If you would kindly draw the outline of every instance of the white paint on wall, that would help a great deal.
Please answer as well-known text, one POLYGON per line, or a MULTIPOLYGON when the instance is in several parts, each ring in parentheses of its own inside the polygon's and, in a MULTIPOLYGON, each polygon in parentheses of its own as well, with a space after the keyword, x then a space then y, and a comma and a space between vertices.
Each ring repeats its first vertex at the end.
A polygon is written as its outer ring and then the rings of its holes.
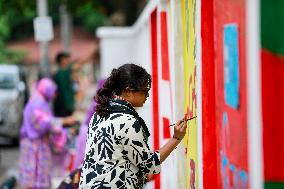
MULTIPOLYGON (((172 80, 171 82, 173 93, 172 91, 173 113, 173 122, 175 123, 184 116, 184 72, 183 53, 182 34, 181 36, 182 28, 181 3, 181 1, 171 0, 170 3, 171 4, 170 9, 168 9, 169 14, 168 21, 169 45, 170 67, 170 71, 172 80)), ((173 180, 174 184, 172 188, 175 189, 186 188, 186 170, 184 166, 186 165, 185 147, 182 142, 173 153, 173 164, 174 164, 172 172, 174 173, 173 180)), ((171 133, 173 133, 174 128, 171 128, 171 133)))
POLYGON ((196 0, 196 15, 195 20, 196 26, 195 24, 196 32, 196 61, 197 81, 196 89, 197 97, 197 107, 196 112, 198 116, 197 119, 197 136, 198 162, 198 188, 201 189, 203 188, 203 156, 202 158, 203 153, 202 144, 203 146, 202 139, 202 60, 201 56, 202 54, 201 27, 201 0, 196 0))
POLYGON ((260 11, 260 0, 247 0, 246 3, 246 13, 247 17, 246 24, 247 41, 246 39, 247 59, 247 83, 248 111, 248 134, 249 172, 249 188, 258 189, 264 188, 263 173, 263 151, 262 130, 261 89, 261 70, 260 66, 261 62, 260 55, 260 11))

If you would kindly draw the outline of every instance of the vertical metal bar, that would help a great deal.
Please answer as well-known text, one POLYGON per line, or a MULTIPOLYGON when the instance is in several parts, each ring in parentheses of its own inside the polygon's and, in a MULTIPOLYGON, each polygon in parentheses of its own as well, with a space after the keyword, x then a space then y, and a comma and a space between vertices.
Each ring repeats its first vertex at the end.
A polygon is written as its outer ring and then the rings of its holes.
MULTIPOLYGON (((50 69, 48 57, 48 42, 46 41, 42 42, 40 42, 40 72, 41 76, 48 77, 50 77, 50 69)), ((45 0, 37 0, 37 8, 38 16, 41 17, 47 16, 47 1, 45 0)))

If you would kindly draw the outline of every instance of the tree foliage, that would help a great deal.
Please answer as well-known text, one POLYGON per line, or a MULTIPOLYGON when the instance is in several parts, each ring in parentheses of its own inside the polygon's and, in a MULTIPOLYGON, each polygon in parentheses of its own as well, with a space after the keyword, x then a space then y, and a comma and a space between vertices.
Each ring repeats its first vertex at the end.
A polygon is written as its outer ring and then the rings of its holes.
POLYGON ((0 64, 21 63, 26 54, 24 51, 17 51, 6 48, 6 42, 12 38, 18 38, 19 36, 23 36, 28 33, 32 33, 32 20, 35 15, 35 5, 33 2, 29 3, 23 0, 0 0, 0 64))
MULTIPOLYGON (((138 15, 137 2, 144 1, 146 4, 146 0, 47 0, 48 4, 48 14, 52 17, 54 26, 59 24, 59 9, 60 5, 66 5, 68 11, 72 16, 74 25, 78 25, 84 27, 88 31, 93 33, 96 28, 106 24, 110 15, 114 12, 118 10, 122 11, 127 16, 126 25, 132 25, 138 15)), ((37 0, 28 1, 26 0, 0 0, 0 62, 20 62, 26 53, 22 52, 16 52, 5 47, 7 41, 29 37, 33 36, 33 20, 37 15, 37 0)))

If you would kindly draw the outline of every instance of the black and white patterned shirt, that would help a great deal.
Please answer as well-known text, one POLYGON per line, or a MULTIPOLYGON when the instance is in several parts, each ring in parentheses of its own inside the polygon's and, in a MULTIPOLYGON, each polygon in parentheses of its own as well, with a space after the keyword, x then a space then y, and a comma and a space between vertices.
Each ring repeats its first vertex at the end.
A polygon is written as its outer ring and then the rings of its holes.
POLYGON ((145 182, 145 177, 148 173, 157 174, 160 172, 160 156, 159 152, 150 151, 143 128, 136 116, 125 113, 110 113, 107 117, 101 118, 95 113, 90 122, 87 141, 85 159, 82 170, 79 188, 89 189, 132 189, 141 188, 145 182))

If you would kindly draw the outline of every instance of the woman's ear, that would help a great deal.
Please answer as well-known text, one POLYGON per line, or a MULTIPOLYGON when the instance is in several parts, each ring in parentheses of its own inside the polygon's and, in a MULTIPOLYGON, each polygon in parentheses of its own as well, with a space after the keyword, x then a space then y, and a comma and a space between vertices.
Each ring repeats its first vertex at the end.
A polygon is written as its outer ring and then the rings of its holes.
POLYGON ((130 90, 123 90, 121 94, 121 97, 126 98, 132 97, 131 96, 132 94, 130 90))
POLYGON ((131 97, 132 94, 131 91, 127 90, 125 92, 126 97, 131 97))
POLYGON ((132 95, 132 91, 131 93, 130 87, 126 87, 126 89, 122 92, 125 93, 126 98, 127 97, 131 97, 132 95))

